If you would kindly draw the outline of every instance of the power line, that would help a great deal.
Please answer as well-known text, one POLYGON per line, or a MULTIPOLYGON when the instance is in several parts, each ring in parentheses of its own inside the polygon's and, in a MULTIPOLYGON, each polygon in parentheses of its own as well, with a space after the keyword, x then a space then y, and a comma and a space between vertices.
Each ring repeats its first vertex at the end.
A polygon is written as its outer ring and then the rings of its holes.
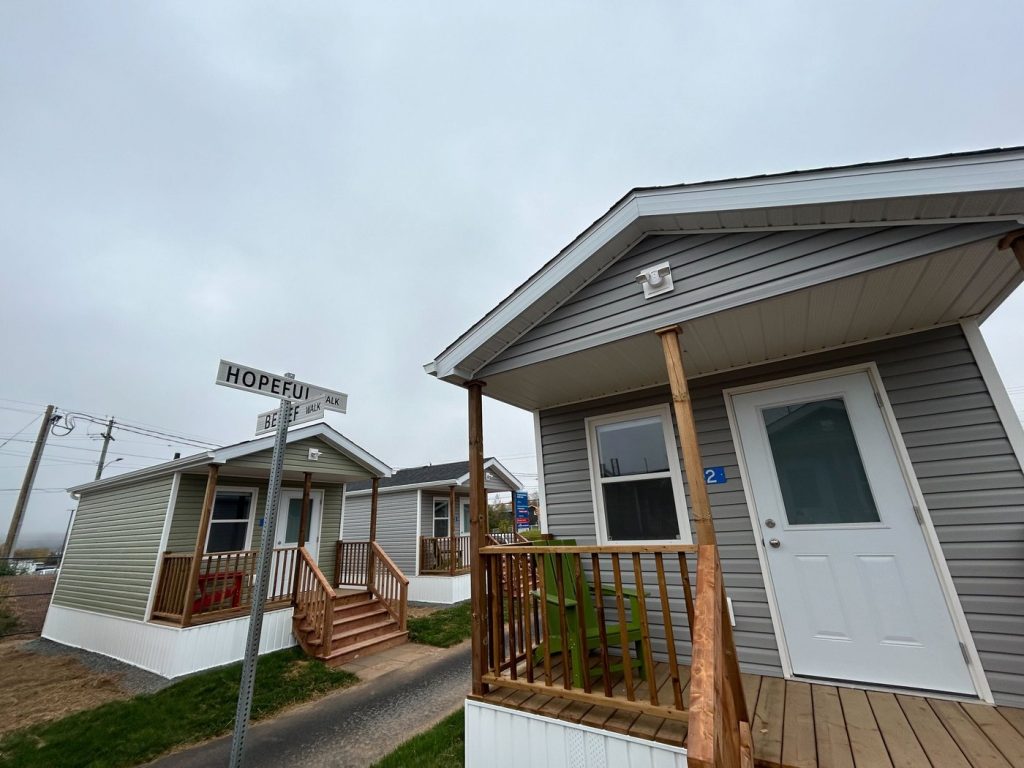
POLYGON ((35 416, 31 421, 12 435, 6 439, 3 443, 0 443, 0 448, 1 448, 9 443, 26 429, 33 424, 39 418, 41 414, 35 416))

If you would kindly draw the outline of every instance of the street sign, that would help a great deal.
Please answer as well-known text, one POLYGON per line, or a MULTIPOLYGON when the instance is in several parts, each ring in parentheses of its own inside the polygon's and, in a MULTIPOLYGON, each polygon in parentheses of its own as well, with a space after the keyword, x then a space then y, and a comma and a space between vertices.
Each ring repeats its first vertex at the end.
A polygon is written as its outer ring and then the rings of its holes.
MULTIPOLYGON (((319 419, 325 416, 326 396, 322 395, 314 399, 291 405, 289 426, 319 419)), ((258 414, 255 434, 260 435, 277 429, 278 409, 258 414)))
POLYGON ((325 396, 324 408, 345 414, 347 407, 347 394, 247 366, 227 361, 222 359, 219 365, 216 384, 294 402, 301 402, 325 396))

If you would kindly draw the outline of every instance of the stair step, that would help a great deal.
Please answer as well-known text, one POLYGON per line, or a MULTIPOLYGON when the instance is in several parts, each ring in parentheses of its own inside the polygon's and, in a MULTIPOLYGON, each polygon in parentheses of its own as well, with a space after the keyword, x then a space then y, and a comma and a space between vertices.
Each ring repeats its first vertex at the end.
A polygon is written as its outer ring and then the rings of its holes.
POLYGON ((340 595, 335 595, 333 599, 333 603, 336 608, 356 604, 375 601, 376 599, 368 589, 367 591, 340 595))
POLYGON ((383 606, 378 599, 374 599, 364 602, 341 605, 334 605, 333 612, 335 619, 353 617, 374 612, 383 606))
POLYGON ((409 632, 400 630, 382 635, 332 651, 328 656, 317 656, 330 666, 338 666, 354 660, 407 642, 409 632))
POLYGON ((386 608, 378 605, 371 610, 356 614, 344 614, 340 616, 336 613, 333 619, 334 635, 337 636, 339 632, 343 632, 360 627, 376 623, 390 616, 390 614, 386 608))
POLYGON ((399 625, 389 616, 388 620, 382 621, 366 626, 335 633, 332 639, 331 648, 335 650, 358 644, 364 641, 395 631, 399 625))

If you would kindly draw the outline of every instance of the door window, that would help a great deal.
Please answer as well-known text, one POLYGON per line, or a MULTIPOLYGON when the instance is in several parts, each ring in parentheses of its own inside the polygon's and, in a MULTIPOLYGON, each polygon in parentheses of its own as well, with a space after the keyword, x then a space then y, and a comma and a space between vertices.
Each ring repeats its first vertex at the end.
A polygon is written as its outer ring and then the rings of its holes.
POLYGON ((787 518, 790 525, 878 523, 879 516, 866 475, 844 400, 836 397, 762 409, 761 413, 766 429, 787 518))
POLYGON ((293 497, 289 499, 287 511, 287 521, 284 541, 289 544, 297 543, 301 524, 302 499, 293 497))

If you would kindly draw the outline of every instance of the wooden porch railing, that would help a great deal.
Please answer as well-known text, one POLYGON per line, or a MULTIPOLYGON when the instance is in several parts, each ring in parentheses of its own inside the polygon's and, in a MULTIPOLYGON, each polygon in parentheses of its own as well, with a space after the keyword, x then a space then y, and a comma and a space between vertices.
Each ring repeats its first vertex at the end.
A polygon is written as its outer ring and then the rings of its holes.
POLYGON ((407 608, 409 580, 385 552, 376 541, 371 544, 371 555, 374 565, 372 573, 372 582, 369 586, 370 591, 382 602, 403 631, 407 628, 407 608))
POLYGON ((295 617, 299 622, 299 626, 306 632, 305 643, 323 648, 325 644, 329 647, 333 636, 333 611, 334 589, 320 571, 315 560, 304 547, 299 550, 298 565, 298 589, 296 595, 295 617))
POLYGON ((444 573, 461 572, 469 569, 470 536, 466 534, 455 537, 420 537, 420 573, 444 573))
MULTIPOLYGON (((258 554, 256 549, 206 554, 201 558, 196 585, 189 583, 194 554, 168 552, 163 555, 152 614, 156 618, 180 622, 184 620, 186 602, 191 599, 192 617, 206 619, 224 617, 244 613, 251 605, 255 571, 258 554)), ((273 603, 291 599, 294 569, 297 561, 297 551, 295 547, 273 549, 267 601, 273 603)))
POLYGON ((687 756, 689 768, 745 768, 753 765, 751 731, 725 597, 720 563, 716 545, 701 545, 698 556, 697 588, 689 701, 690 711, 687 756))
POLYGON ((529 545, 531 541, 517 532, 511 532, 509 533, 490 533, 485 536, 486 544, 499 546, 504 545, 513 545, 517 544, 524 545, 529 545))
POLYGON ((336 549, 335 572, 335 587, 343 584, 352 585, 366 585, 368 572, 370 547, 370 541, 348 541, 338 540, 336 549))
POLYGON ((687 545, 641 546, 565 546, 555 542, 549 546, 486 546, 479 551, 484 563, 489 658, 483 660, 483 684, 510 687, 685 721, 688 716, 684 708, 677 641, 678 614, 682 613, 692 622, 694 604, 686 558, 695 554, 697 548, 687 545), (654 669, 656 655, 667 660, 671 682, 666 699, 656 686, 641 684, 654 669), (653 620, 664 627, 665 641, 656 645, 649 629, 653 620))

